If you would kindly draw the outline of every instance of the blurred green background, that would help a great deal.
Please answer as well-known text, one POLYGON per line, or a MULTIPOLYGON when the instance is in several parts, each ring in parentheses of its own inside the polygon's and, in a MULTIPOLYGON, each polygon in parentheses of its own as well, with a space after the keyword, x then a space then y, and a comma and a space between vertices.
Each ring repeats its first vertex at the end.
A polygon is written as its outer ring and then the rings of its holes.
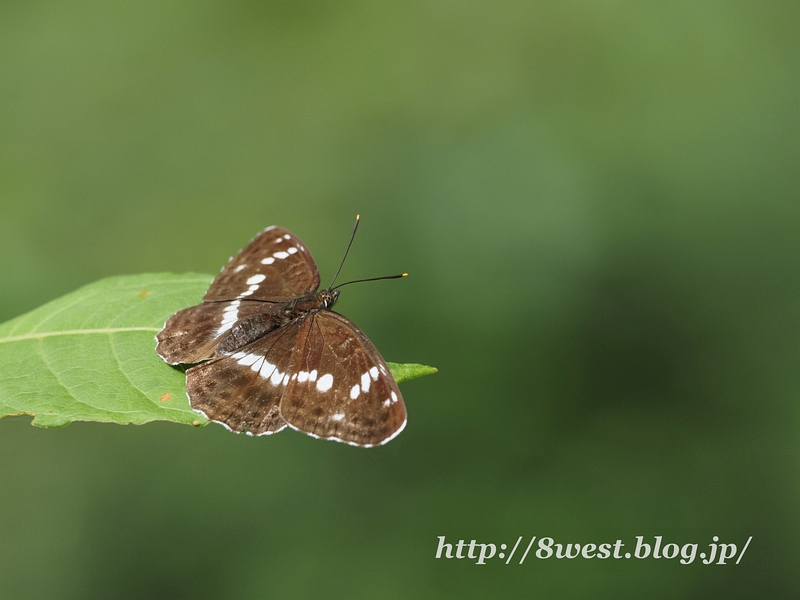
POLYGON ((385 447, 367 451, 286 432, 265 439, 236 436, 215 425, 199 429, 159 423, 136 427, 78 423, 56 431, 32 428, 27 417, 0 421, 0 591, 7 598, 523 597, 564 598, 788 598, 800 595, 799 439, 800 206, 797 200, 800 121, 800 6, 795 2, 372 2, 210 1, 187 2, 2 2, 0 21, 0 322, 104 276, 155 271, 214 273, 261 228, 278 223, 297 233, 314 253, 326 283, 334 273, 357 212, 364 219, 343 278, 410 272, 408 280, 347 287, 337 307, 367 332, 388 360, 436 365, 440 374, 402 385, 410 417, 405 432, 385 447), (676 560, 533 560, 520 566, 433 558, 439 536, 500 544, 537 534, 565 543, 635 542, 636 534, 684 544, 753 540, 740 565, 679 565, 676 560))

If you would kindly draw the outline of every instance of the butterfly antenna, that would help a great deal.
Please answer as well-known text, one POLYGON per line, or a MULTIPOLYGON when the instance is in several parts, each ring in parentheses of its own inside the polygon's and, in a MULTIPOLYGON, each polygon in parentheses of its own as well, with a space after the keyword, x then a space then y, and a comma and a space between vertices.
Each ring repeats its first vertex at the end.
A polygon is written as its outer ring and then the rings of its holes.
POLYGON ((408 276, 408 273, 402 273, 402 274, 372 278, 356 280, 351 281, 341 284, 335 288, 330 289, 337 289, 349 284, 362 282, 382 280, 403 278, 408 276))
POLYGON ((354 228, 352 232, 351 237, 344 255, 339 267, 328 289, 334 289, 333 286, 340 273, 354 239, 358 226, 360 222, 360 214, 356 216, 354 228))

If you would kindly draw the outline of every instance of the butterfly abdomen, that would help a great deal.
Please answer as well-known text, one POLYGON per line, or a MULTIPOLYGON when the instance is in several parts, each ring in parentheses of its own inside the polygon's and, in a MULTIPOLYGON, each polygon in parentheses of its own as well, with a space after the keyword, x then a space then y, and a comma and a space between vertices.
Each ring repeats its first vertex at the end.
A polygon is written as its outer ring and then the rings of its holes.
POLYGON ((220 342, 217 348, 217 353, 222 354, 229 354, 246 345, 258 339, 283 324, 280 315, 274 315, 267 313, 263 313, 254 316, 241 322, 234 326, 220 342))

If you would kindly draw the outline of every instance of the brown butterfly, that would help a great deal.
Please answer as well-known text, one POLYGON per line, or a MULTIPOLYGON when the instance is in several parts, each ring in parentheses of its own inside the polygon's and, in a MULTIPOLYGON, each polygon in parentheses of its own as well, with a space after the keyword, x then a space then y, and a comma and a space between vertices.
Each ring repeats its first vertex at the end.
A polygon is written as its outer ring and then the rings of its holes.
MULTIPOLYGON (((366 447, 384 444, 399 434, 406 424, 406 411, 398 385, 375 347, 360 329, 345 317, 331 310, 340 293, 332 284, 319 292, 320 276, 312 254, 296 236, 284 228, 273 226, 261 232, 221 270, 207 291, 201 304, 179 311, 169 319, 157 337, 157 353, 169 364, 201 363, 187 370, 187 394, 193 409, 234 432, 265 436, 289 426, 311 436, 366 447)), ((407 274, 376 279, 398 278, 407 274)))

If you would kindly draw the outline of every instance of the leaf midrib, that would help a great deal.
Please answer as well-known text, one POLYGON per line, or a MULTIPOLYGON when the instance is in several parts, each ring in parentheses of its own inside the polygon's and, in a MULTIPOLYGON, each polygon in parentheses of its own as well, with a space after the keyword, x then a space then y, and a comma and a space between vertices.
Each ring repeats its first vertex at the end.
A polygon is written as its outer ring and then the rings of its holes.
POLYGON ((15 336, 0 338, 0 344, 4 343, 58 336, 93 334, 110 334, 133 331, 143 331, 158 332, 162 328, 148 327, 129 327, 125 328, 112 328, 90 329, 67 330, 47 332, 38 332, 15 336))

